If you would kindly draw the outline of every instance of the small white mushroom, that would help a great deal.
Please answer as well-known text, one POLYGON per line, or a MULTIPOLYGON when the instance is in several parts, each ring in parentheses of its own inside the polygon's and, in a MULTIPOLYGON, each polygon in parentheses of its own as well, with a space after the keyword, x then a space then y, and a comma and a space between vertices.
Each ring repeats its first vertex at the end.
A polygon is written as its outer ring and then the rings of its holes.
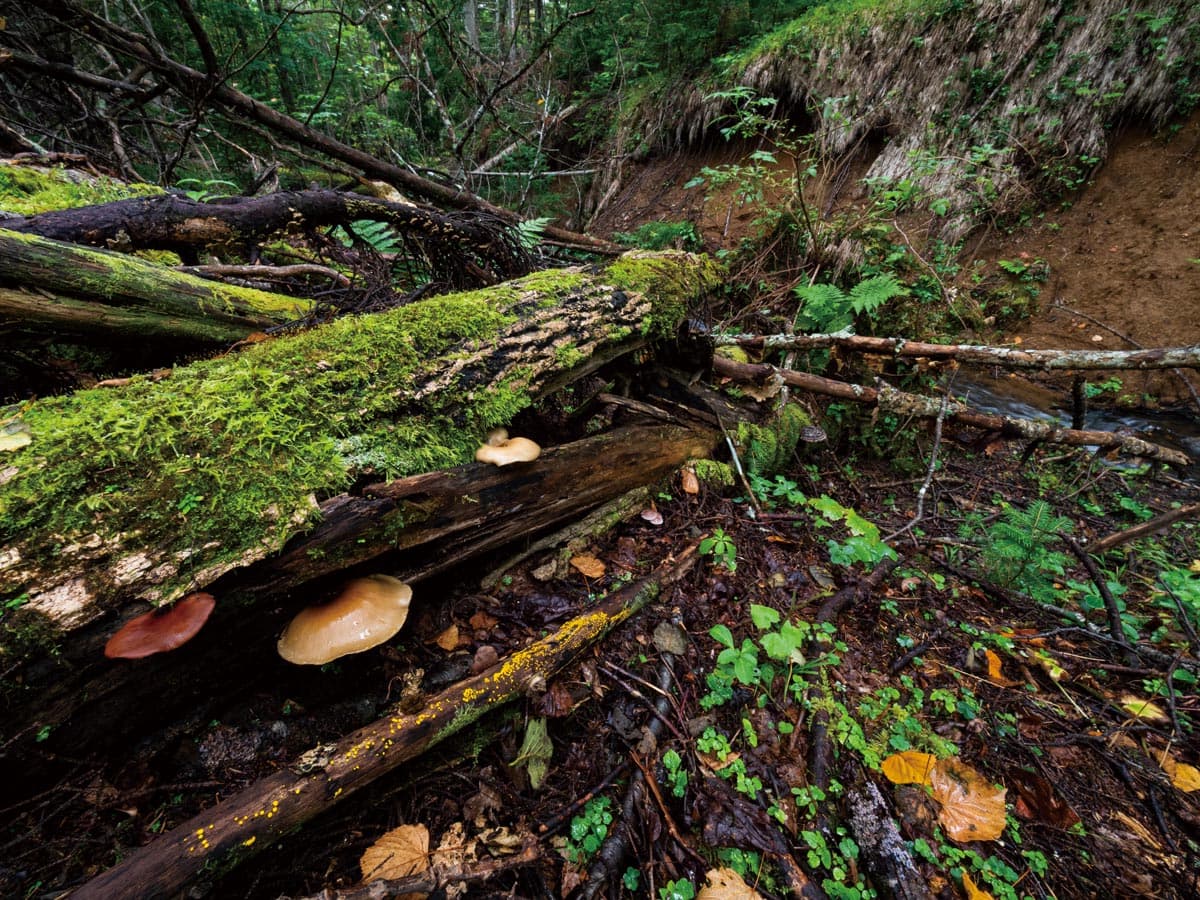
POLYGON ((540 446, 533 441, 522 437, 509 438, 506 429, 498 428, 489 432, 485 443, 476 452, 475 457, 478 462, 500 466, 518 462, 529 462, 537 459, 541 452, 540 446))

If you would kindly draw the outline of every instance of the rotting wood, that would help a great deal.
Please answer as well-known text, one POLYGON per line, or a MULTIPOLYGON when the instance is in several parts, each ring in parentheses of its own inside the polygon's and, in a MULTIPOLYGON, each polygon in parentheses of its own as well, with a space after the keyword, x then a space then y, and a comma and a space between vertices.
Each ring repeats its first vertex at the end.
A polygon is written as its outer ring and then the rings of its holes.
POLYGON ((299 319, 311 310, 310 301, 255 289, 227 286, 111 251, 89 248, 0 229, 0 315, 12 316, 24 323, 38 323, 76 331, 101 330, 138 337, 154 336, 226 343, 244 338, 249 332, 299 319))
POLYGON ((71 895, 78 900, 111 900, 162 897, 179 891, 201 872, 232 868, 365 786, 502 705, 548 681, 583 651, 658 597, 663 588, 683 577, 697 559, 692 545, 650 575, 617 592, 591 610, 565 623, 558 631, 509 657, 503 662, 428 699, 420 712, 406 714, 398 710, 330 745, 319 748, 295 764, 257 782, 140 848, 123 862, 77 888, 71 895))
POLYGON ((1092 350, 1042 350, 970 345, 946 345, 892 338, 838 334, 790 335, 738 335, 715 335, 713 341, 716 346, 738 346, 762 351, 835 348, 852 352, 901 358, 949 360, 1015 369, 1056 370, 1100 370, 1200 368, 1200 345, 1126 351, 1092 350))
MULTIPOLYGON (((322 504, 323 523, 313 532, 293 539, 280 555, 222 578, 209 587, 221 602, 200 635, 184 649, 131 663, 115 663, 102 657, 101 646, 119 623, 111 621, 74 633, 54 658, 45 664, 26 664, 5 674, 20 678, 26 690, 4 703, 0 758, 12 756, 26 768, 37 765, 32 736, 45 729, 53 731, 52 747, 70 746, 72 754, 99 750, 145 735, 173 715, 183 716, 219 701, 222 694, 256 678, 263 665, 247 661, 275 656, 274 639, 283 620, 270 604, 225 603, 226 598, 279 593, 386 554, 379 569, 416 585, 434 575, 468 566, 482 554, 577 517, 592 506, 637 492, 630 488, 656 483, 689 459, 707 454, 719 439, 715 432, 672 426, 629 426, 547 450, 536 463, 499 468, 471 463, 447 473, 434 473, 398 482, 401 501, 342 495, 322 504), (193 676, 198 667, 210 673, 201 681, 193 676), (423 493, 413 493, 413 484, 424 484, 423 493)), ((284 613, 322 596, 309 589, 291 591, 284 613)), ((429 602, 421 587, 416 588, 417 604, 429 602)), ((126 611, 130 616, 149 608, 138 603, 126 611)))
POLYGON ((897 900, 931 900, 934 895, 918 868, 900 833, 893 815, 876 785, 860 776, 847 791, 847 804, 850 814, 849 823, 863 856, 863 863, 873 885, 879 890, 882 897, 897 900))
POLYGON ((32 436, 31 445, 5 456, 0 498, 0 595, 30 594, 19 613, 41 615, 57 630, 77 628, 113 608, 139 599, 163 603, 270 555, 311 525, 319 510, 313 495, 336 495, 375 466, 410 472, 459 464, 472 456, 483 434, 586 366, 596 354, 608 359, 641 342, 643 333, 672 330, 688 301, 717 283, 719 268, 687 253, 625 256, 605 270, 543 272, 474 293, 444 295, 369 317, 348 317, 301 334, 255 344, 236 355, 175 368, 169 379, 36 401, 17 414, 32 436))
MULTIPOLYGON (((1072 446, 1110 448, 1126 454, 1155 460, 1182 467, 1190 465, 1192 461, 1187 454, 1130 436, 1103 431, 1068 429, 1055 424, 980 413, 956 401, 947 405, 945 420, 998 433, 1001 437, 1072 446)), ((850 384, 807 373, 781 369, 767 364, 742 363, 716 356, 712 362, 717 373, 740 381, 757 382, 778 374, 789 386, 866 405, 877 405, 903 417, 936 418, 939 414, 942 401, 896 390, 881 382, 878 388, 850 384)))

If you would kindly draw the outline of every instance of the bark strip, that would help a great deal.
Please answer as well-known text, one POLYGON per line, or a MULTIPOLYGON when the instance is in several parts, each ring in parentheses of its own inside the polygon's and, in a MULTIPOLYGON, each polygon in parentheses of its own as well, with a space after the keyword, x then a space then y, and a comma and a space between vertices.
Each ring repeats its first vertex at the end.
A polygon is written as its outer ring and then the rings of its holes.
POLYGON ((540 683, 545 683, 580 653, 657 598, 664 587, 679 579, 695 562, 695 548, 688 548, 679 558, 667 561, 653 574, 621 590, 590 611, 565 623, 557 632, 516 653, 483 674, 469 678, 428 699, 422 711, 415 713, 394 712, 334 743, 304 755, 306 762, 275 773, 180 825, 134 853, 122 863, 87 882, 71 895, 78 900, 163 897, 179 891, 203 870, 230 869, 370 783, 540 683))

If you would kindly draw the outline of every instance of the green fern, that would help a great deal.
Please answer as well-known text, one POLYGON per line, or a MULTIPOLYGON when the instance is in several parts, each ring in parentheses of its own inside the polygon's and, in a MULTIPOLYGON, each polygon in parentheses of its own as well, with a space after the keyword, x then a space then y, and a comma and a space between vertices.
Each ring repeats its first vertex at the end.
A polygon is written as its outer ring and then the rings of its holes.
POLYGON ((330 234, 348 248, 357 240, 369 245, 379 254, 394 254, 402 251, 402 244, 390 226, 384 222, 369 220, 355 220, 346 228, 338 226, 332 229, 330 234))
POLYGON ((856 315, 872 317, 877 310, 890 299, 908 294, 908 290, 889 273, 865 279, 854 286, 848 294, 836 285, 827 283, 799 286, 793 291, 804 304, 796 318, 796 327, 805 331, 819 333, 834 333, 852 328, 856 315))
POLYGON ((520 221, 516 227, 518 238, 522 247, 526 250, 533 250, 541 241, 545 228, 554 220, 551 216, 520 221))
MULTIPOLYGON (((1064 577, 1068 556, 1052 548, 1061 533, 1071 533, 1071 520, 1056 514, 1049 504, 1040 499, 1031 501, 1024 510, 1005 504, 999 520, 992 524, 983 536, 982 565, 986 577, 1002 587, 1018 590, 1039 601, 1048 602, 1058 600, 1061 589, 1054 585, 1064 577)), ((966 526, 971 530, 979 529, 981 523, 976 520, 973 526, 966 526)))

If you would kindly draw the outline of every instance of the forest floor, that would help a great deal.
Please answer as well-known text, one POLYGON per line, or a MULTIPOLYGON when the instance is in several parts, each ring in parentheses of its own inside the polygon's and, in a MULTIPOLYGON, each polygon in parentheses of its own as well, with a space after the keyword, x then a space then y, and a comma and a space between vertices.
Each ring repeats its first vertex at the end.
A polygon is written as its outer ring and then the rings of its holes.
MULTIPOLYGON (((1200 485, 1145 466, 1119 466, 1085 453, 1009 445, 948 427, 943 434, 897 422, 870 422, 846 406, 803 399, 830 439, 803 447, 785 468, 756 482, 757 511, 742 488, 670 481, 653 498, 661 523, 637 516, 580 549, 603 569, 545 568, 556 554, 544 552, 512 568, 494 590, 480 590, 478 576, 443 579, 391 646, 323 668, 298 670, 275 659, 192 722, 171 724, 105 756, 76 756, 48 741, 37 788, 1 805, 0 895, 52 897, 124 858, 131 850, 318 746, 384 714, 408 684, 429 692, 540 637, 600 596, 707 538, 701 561, 656 603, 589 653, 540 697, 497 714, 335 808, 249 863, 188 896, 295 897, 356 884, 362 852, 398 824, 422 825, 463 869, 529 840, 535 857, 470 889, 468 896, 590 896, 587 872, 604 837, 625 834, 628 851, 603 874, 597 895, 689 897, 708 868, 731 867, 765 897, 788 894, 781 845, 832 895, 851 897, 866 865, 849 832, 847 799, 874 783, 895 811, 922 878, 937 897, 963 897, 962 872, 998 897, 1197 896, 1200 792, 1185 790, 1187 766, 1196 766, 1200 691, 1179 661, 1197 648, 1156 579, 1165 570, 1184 573, 1176 588, 1197 615, 1200 591, 1185 572, 1200 559, 1196 526, 1185 524, 1111 552, 1101 562, 1125 609, 1124 625, 1167 659, 1133 659, 1050 608, 1066 605, 1108 631, 1104 610, 1088 575, 1057 539, 1058 532, 1090 541, 1200 498, 1200 485), (889 754, 910 749, 955 757, 1007 791, 1008 823, 1001 840, 957 842, 947 837, 943 809, 923 788, 889 783, 878 767, 889 754), (549 770, 536 790, 518 757, 531 719, 548 722, 549 770), (882 537, 904 558, 869 591, 853 591, 883 559, 882 537), (652 775, 659 789, 637 794, 623 814, 631 774, 652 775), (1018 560, 1002 546, 1014 531, 1034 536, 1018 560), (771 662, 781 640, 797 652, 771 662), (831 628, 809 627, 825 610, 831 628)), ((1169 142, 1128 131, 1109 162, 1071 206, 1011 234, 988 233, 970 251, 972 259, 1043 259, 1050 266, 1038 314, 1017 330, 1027 347, 1156 345, 1200 342, 1200 168, 1200 117, 1169 142)), ((690 157, 641 174, 605 226, 625 231, 651 218, 684 218, 703 193, 679 188, 706 160, 690 157)), ((1120 388, 1121 394, 1175 396, 1162 380, 1120 388)), ((706 239, 724 228, 724 213, 700 211, 706 239)), ((724 240, 736 241, 750 221, 738 211, 724 240)))

